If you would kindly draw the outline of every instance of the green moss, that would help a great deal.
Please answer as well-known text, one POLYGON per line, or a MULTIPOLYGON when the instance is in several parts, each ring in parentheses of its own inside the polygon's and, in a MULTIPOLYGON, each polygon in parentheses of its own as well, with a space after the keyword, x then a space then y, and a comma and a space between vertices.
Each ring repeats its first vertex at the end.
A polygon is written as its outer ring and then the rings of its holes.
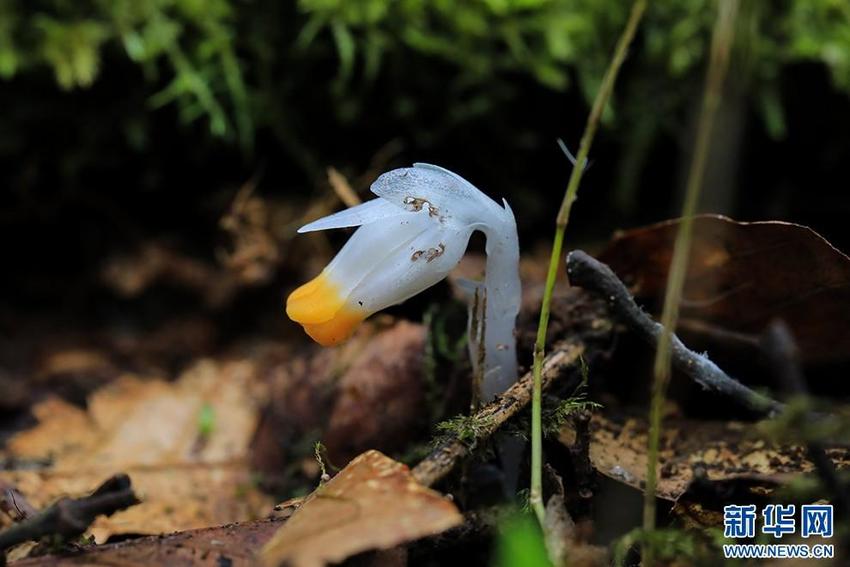
POLYGON ((590 412, 602 408, 601 404, 586 399, 583 393, 581 395, 569 398, 560 402, 554 407, 548 409, 544 407, 543 414, 543 432, 545 437, 557 436, 571 417, 579 413, 586 412, 590 412))
MULTIPOLYGON (((431 88, 453 92, 458 96, 446 120, 458 121, 492 111, 496 101, 511 96, 516 75, 522 73, 555 90, 570 89, 573 76, 588 101, 598 85, 613 44, 627 16, 628 4, 614 0, 483 0, 459 3, 446 0, 306 0, 273 6, 264 1, 248 4, 227 0, 105 0, 59 1, 0 0, 0 76, 7 79, 50 69, 62 89, 86 88, 95 82, 105 66, 123 58, 139 66, 146 77, 161 90, 152 99, 152 106, 176 105, 184 123, 204 118, 215 136, 235 141, 250 150, 256 125, 272 117, 270 106, 287 105, 289 84, 274 77, 277 73, 302 78, 331 52, 337 57, 336 77, 310 74, 310 89, 326 87, 336 100, 335 111, 340 121, 357 120, 363 100, 369 97, 378 76, 421 88, 430 70, 452 67, 450 83, 434 82, 431 88), (410 59, 415 57, 418 76, 411 76, 410 59), (287 23, 269 25, 270 18, 287 23)), ((742 78, 760 106, 768 131, 779 137, 785 131, 780 102, 776 94, 779 71, 783 66, 804 61, 821 63, 828 68, 837 87, 850 90, 850 5, 842 0, 787 0, 775 4, 748 3, 742 13, 735 75, 742 78)), ((641 51, 633 54, 630 64, 640 67, 639 78, 654 85, 652 91, 672 100, 673 107, 681 103, 681 80, 700 71, 706 56, 713 1, 671 0, 650 5, 645 24, 641 51)), ((414 116, 410 98, 399 96, 391 113, 414 116)))
POLYGON ((490 418, 482 418, 475 415, 459 415, 442 422, 436 424, 436 430, 444 435, 457 437, 460 441, 469 444, 473 444, 480 437, 482 430, 488 427, 491 423, 490 418))

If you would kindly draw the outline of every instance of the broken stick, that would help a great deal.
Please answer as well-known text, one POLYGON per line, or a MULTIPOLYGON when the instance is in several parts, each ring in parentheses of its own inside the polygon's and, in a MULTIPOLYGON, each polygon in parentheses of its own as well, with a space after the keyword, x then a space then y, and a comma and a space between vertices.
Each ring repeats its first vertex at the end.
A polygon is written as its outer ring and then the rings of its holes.
POLYGON ((37 540, 49 535, 57 535, 67 538, 79 536, 90 526, 99 515, 109 515, 139 503, 138 499, 132 489, 130 478, 125 474, 118 474, 107 480, 89 496, 75 499, 65 498, 61 499, 46 509, 12 526, 0 533, 0 551, 26 541, 37 540))
MULTIPOLYGON (((567 260, 567 271, 571 284, 581 287, 606 299, 614 315, 624 323, 639 336, 654 347, 658 344, 663 328, 638 306, 624 284, 608 266, 580 250, 568 253, 567 260)), ((688 349, 675 334, 672 334, 672 365, 707 389, 714 390, 731 398, 761 415, 772 416, 782 410, 783 404, 751 389, 728 375, 705 356, 688 349)))
MULTIPOLYGON (((488 438, 508 420, 525 408, 531 401, 533 381, 532 373, 528 372, 517 382, 492 402, 481 409, 470 418, 479 426, 475 428, 475 438, 470 441, 464 441, 457 437, 447 440, 413 468, 412 474, 423 485, 432 486, 449 474, 460 461, 469 455, 477 442, 488 438)), ((544 390, 564 374, 567 368, 576 366, 585 349, 584 343, 576 339, 569 339, 555 345, 553 352, 545 358, 542 370, 542 386, 544 390)))

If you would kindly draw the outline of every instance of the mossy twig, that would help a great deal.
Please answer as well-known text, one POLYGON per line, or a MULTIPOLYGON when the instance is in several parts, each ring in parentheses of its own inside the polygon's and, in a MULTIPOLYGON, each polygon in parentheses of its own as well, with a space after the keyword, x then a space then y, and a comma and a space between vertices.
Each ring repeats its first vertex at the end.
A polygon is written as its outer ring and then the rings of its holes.
MULTIPOLYGON (((421 483, 428 486, 433 485, 450 473, 459 462, 470 454, 473 448, 481 441, 490 437, 507 421, 519 413, 530 403, 532 396, 533 374, 529 371, 517 382, 492 402, 482 408, 472 416, 464 418, 465 427, 455 428, 450 438, 443 442, 423 460, 413 468, 413 475, 421 483), (472 423, 475 427, 467 427, 472 423)), ((566 369, 578 364, 585 350, 584 343, 576 339, 570 339, 555 346, 542 365, 540 376, 541 388, 546 388, 565 374, 566 369)))

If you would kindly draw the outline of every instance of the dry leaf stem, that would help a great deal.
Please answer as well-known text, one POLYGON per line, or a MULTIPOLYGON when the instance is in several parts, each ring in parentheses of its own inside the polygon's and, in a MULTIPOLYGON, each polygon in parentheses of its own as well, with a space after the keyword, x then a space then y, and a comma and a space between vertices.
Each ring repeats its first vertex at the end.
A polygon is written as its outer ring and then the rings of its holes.
MULTIPOLYGON (((567 255, 567 271, 572 285, 578 286, 605 299, 608 303, 613 314, 617 319, 624 323, 643 340, 653 346, 658 346, 664 333, 663 326, 655 321, 639 307, 623 283, 608 266, 580 250, 576 250, 567 255)), ((706 389, 714 390, 733 399, 738 403, 762 415, 768 416, 776 414, 783 409, 783 404, 753 390, 731 377, 705 356, 688 349, 675 334, 669 333, 671 364, 706 389)))
MULTIPOLYGON (((644 496, 643 527, 646 532, 654 530, 656 523, 656 503, 655 490, 657 482, 656 474, 663 407, 671 370, 672 337, 677 321, 691 245, 693 220, 702 186, 715 115, 718 108, 727 71, 734 37, 734 25, 738 8, 738 0, 721 0, 718 5, 718 12, 711 41, 710 58, 698 127, 695 147, 686 187, 685 199, 668 277, 661 320, 662 330, 655 359, 650 411, 646 486, 644 496)), ((654 565, 654 551, 651 544, 646 544, 643 551, 643 565, 654 565)))
POLYGON ((613 90, 617 76, 647 4, 646 0, 635 0, 628 20, 618 42, 614 53, 596 96, 583 133, 576 159, 556 221, 556 229, 546 281, 534 351, 533 366, 533 388, 531 434, 532 453, 531 458, 531 477, 529 502, 540 524, 544 524, 545 511, 542 500, 542 413, 541 406, 542 372, 551 301, 562 250, 565 231, 567 226, 572 205, 575 200, 593 139, 602 113, 613 90))

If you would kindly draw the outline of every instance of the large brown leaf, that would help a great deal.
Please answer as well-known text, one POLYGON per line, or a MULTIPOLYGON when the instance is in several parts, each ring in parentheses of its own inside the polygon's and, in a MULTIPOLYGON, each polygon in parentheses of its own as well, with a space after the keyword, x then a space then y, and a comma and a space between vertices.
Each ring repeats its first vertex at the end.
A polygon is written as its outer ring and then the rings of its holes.
MULTIPOLYGON (((804 226, 778 221, 743 223, 712 214, 695 218, 693 241, 681 310, 682 320, 695 320, 726 330, 754 334, 761 333, 769 321, 775 318, 783 319, 792 330, 805 360, 813 363, 850 359, 850 335, 845 328, 850 318, 850 259, 815 232, 804 226)), ((674 220, 619 233, 600 257, 632 288, 633 293, 652 310, 661 306, 679 220, 674 220)))
POLYGON ((265 546, 262 555, 263 563, 268 566, 289 565, 296 567, 316 567, 339 562, 358 553, 375 549, 387 549, 424 537, 440 533, 461 523, 462 517, 455 505, 442 495, 417 483, 407 467, 373 450, 362 454, 349 463, 338 475, 314 491, 265 546))

